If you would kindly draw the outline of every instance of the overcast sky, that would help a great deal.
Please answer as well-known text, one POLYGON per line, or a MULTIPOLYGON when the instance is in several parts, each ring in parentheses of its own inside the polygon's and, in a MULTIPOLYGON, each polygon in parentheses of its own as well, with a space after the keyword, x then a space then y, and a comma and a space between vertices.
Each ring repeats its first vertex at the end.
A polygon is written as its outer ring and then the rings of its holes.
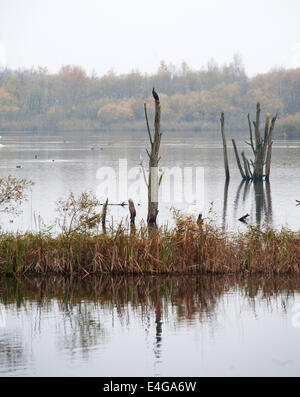
POLYGON ((161 59, 179 66, 184 59, 192 69, 198 69, 206 65, 210 58, 214 58, 218 64, 229 63, 234 53, 238 52, 242 57, 247 73, 251 75, 268 71, 273 67, 300 67, 300 0, 94 0, 0 0, 0 64, 14 69, 35 66, 46 66, 50 72, 56 72, 63 64, 81 65, 89 74, 94 70, 98 75, 102 75, 112 68, 117 73, 126 73, 134 69, 150 73, 155 72, 161 59))

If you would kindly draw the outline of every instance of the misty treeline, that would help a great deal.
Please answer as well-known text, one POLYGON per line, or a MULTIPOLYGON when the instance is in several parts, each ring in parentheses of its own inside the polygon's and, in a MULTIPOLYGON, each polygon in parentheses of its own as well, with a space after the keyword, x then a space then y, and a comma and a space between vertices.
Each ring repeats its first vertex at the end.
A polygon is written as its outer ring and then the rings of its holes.
MULTIPOLYGON (((256 103, 260 101, 263 112, 278 113, 280 132, 289 136, 300 136, 300 68, 287 70, 277 69, 251 78, 247 76, 240 56, 236 54, 228 65, 219 66, 212 60, 208 62, 207 66, 199 70, 192 70, 185 61, 178 67, 162 61, 156 73, 151 75, 135 71, 120 76, 111 71, 100 78, 94 74, 88 76, 81 67, 67 65, 62 67, 58 73, 52 75, 44 68, 25 70, 0 69, 0 130, 97 130, 118 128, 131 130, 144 128, 144 102, 152 103, 151 92, 153 85, 159 93, 162 106, 162 125, 164 129, 189 129, 207 131, 218 129, 220 112, 224 110, 228 129, 244 130, 247 128, 247 112, 255 112, 256 103)), ((153 117, 154 106, 149 106, 149 115, 153 117)))

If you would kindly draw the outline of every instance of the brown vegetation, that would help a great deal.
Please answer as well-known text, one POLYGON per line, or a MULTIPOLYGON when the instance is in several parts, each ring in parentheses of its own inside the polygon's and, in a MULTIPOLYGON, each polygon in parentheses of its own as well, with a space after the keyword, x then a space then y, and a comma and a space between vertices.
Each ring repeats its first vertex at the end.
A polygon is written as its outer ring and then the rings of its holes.
MULTIPOLYGON (((247 121, 243 118, 250 108, 254 108, 257 101, 272 114, 278 113, 278 117, 284 122, 281 130, 288 135, 299 136, 299 121, 296 115, 300 107, 300 69, 288 70, 274 70, 268 73, 249 78, 246 74, 240 58, 236 55, 229 65, 219 66, 212 62, 200 70, 191 70, 185 62, 179 68, 162 61, 156 74, 148 75, 135 71, 125 75, 116 75, 112 71, 101 77, 87 75, 83 69, 77 66, 65 66, 56 74, 50 74, 43 68, 28 70, 0 70, 0 130, 93 130, 125 128, 143 130, 144 118, 142 102, 151 100, 149 93, 153 85, 160 91, 160 99, 164 112, 162 122, 163 129, 175 129, 218 130, 218 117, 221 111, 225 112, 228 126, 232 129, 247 129, 247 121)), ((154 109, 149 109, 149 116, 153 117, 154 109)))
POLYGON ((284 229, 277 231, 268 228, 262 231, 250 226, 245 234, 227 234, 207 220, 197 223, 194 219, 177 214, 175 227, 169 230, 162 227, 155 233, 148 234, 147 228, 142 226, 134 233, 129 232, 130 228, 120 224, 117 229, 106 234, 89 231, 82 233, 75 232, 68 236, 62 235, 52 236, 48 233, 30 234, 2 234, 0 241, 0 272, 4 274, 48 273, 65 274, 79 274, 83 275, 108 273, 113 274, 193 274, 197 273, 220 274, 258 273, 271 274, 300 273, 300 232, 292 232, 284 229))

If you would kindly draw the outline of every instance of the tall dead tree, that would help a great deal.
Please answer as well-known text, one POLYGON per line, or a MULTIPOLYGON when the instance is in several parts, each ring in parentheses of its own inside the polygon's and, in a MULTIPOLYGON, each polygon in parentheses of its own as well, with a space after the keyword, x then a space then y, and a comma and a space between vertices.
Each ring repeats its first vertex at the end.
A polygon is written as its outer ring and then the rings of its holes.
POLYGON ((229 167, 228 162, 227 145, 226 140, 224 129, 224 112, 222 112, 220 122, 221 120, 221 130, 223 145, 224 164, 225 173, 226 181, 229 181, 230 177, 229 167))
POLYGON ((160 131, 160 126, 161 108, 159 98, 153 87, 152 93, 155 101, 154 137, 153 138, 150 130, 147 113, 146 102, 144 105, 145 116, 149 139, 151 147, 150 152, 146 149, 148 155, 149 161, 149 172, 147 184, 148 194, 148 210, 147 221, 149 233, 157 230, 158 200, 158 191, 161 180, 161 177, 159 177, 158 169, 158 165, 160 160, 159 154, 161 139, 162 135, 160 131))
POLYGON ((271 160, 272 151, 272 147, 273 141, 272 142, 273 132, 275 127, 276 117, 277 119, 277 114, 272 118, 271 123, 271 124, 268 136, 266 151, 266 157, 265 176, 266 180, 268 181, 270 176, 271 160))

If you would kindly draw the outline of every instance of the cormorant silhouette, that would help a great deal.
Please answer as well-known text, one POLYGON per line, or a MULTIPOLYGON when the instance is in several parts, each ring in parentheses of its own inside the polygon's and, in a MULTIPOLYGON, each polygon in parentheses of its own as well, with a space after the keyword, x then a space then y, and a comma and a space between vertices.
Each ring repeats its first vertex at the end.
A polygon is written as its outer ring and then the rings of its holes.
POLYGON ((159 102, 159 97, 154 88, 153 86, 152 93, 154 98, 156 102, 159 102))
POLYGON ((247 216, 248 218, 249 216, 248 212, 247 214, 238 219, 240 221, 244 223, 248 223, 246 221, 247 216))

